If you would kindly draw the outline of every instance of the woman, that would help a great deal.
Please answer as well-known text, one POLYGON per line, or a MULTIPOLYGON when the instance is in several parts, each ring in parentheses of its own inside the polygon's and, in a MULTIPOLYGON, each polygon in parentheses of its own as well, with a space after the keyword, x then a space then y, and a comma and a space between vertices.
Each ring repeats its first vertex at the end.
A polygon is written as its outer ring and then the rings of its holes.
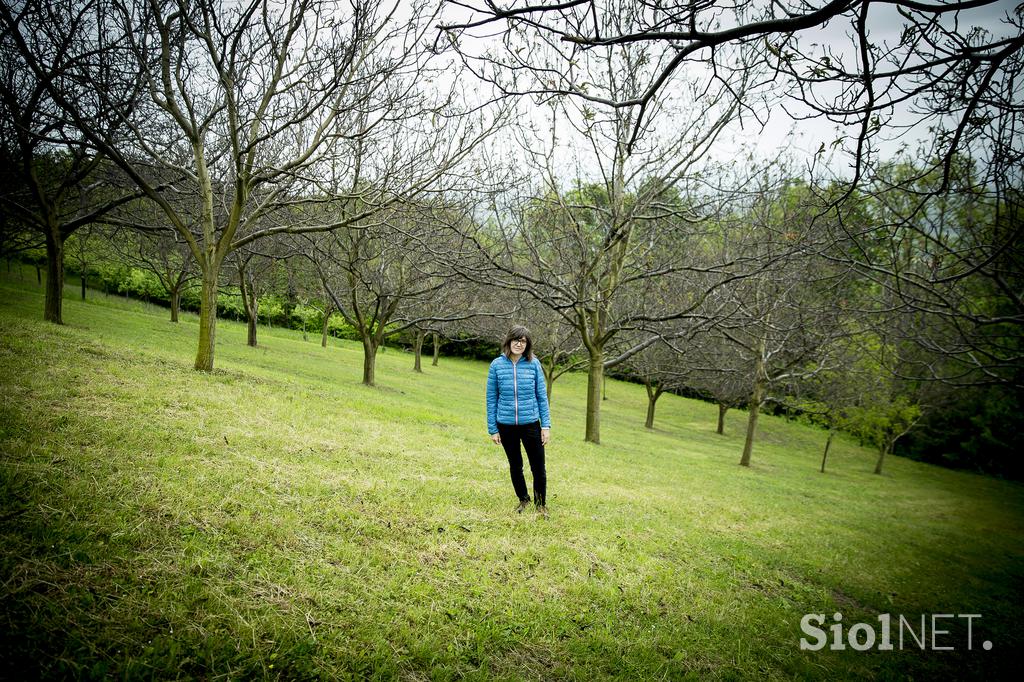
POLYGON ((539 360, 533 356, 530 332, 525 327, 516 325, 509 330, 502 345, 502 354, 490 364, 487 385, 487 410, 488 432, 493 442, 503 446, 508 459, 513 487, 519 501, 516 512, 521 513, 528 505, 530 501, 523 472, 521 445, 525 448, 533 477, 534 502, 538 513, 547 519, 545 458, 544 447, 550 439, 550 418, 544 376, 539 360))

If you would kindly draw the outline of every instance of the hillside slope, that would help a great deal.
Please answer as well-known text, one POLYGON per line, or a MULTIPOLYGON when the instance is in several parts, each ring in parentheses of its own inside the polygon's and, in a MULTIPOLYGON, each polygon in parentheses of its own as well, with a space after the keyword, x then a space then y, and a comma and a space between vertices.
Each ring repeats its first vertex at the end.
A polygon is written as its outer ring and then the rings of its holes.
POLYGON ((875 454, 841 438, 833 447, 827 475, 817 472, 824 432, 765 416, 751 469, 738 467, 746 414, 730 413, 725 437, 714 434, 716 407, 668 395, 660 399, 654 431, 644 429, 644 388, 612 380, 603 409, 601 446, 583 443, 585 376, 564 376, 554 386, 548 466, 550 520, 515 514, 504 454, 487 439, 482 403, 487 364, 448 358, 416 375, 410 355, 389 349, 378 358, 377 388, 361 386, 361 349, 335 339, 327 349, 293 331, 260 329, 260 348, 247 348, 244 324, 219 322, 217 371, 206 375, 190 370, 198 331, 194 316, 172 325, 160 309, 92 293, 87 303, 68 297, 63 328, 41 322, 42 288, 0 278, 0 529, 4 644, 0 678, 25 668, 40 677, 165 677, 575 679, 611 678, 788 679, 991 677, 1010 673, 1008 655, 1021 647, 1019 606, 1024 582, 1024 489, 1019 485, 891 457, 883 477, 871 474, 875 454), (801 617, 839 612, 845 627, 887 613, 932 631, 932 614, 972 614, 972 650, 967 651, 967 618, 939 618, 936 643, 953 651, 922 650, 905 634, 903 651, 801 651, 801 617))

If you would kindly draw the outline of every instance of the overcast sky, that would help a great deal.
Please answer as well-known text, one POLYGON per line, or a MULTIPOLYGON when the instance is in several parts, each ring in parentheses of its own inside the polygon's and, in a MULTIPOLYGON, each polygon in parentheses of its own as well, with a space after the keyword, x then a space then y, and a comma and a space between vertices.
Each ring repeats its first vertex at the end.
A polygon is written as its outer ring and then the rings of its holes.
MULTIPOLYGON (((781 105, 777 103, 770 108, 765 127, 751 117, 732 125, 730 133, 715 146, 712 155, 722 161, 734 157, 742 150, 751 150, 764 159, 787 154, 799 163, 809 161, 823 145, 830 151, 834 141, 841 137, 855 135, 857 131, 854 126, 843 128, 823 118, 808 120, 794 120, 787 112, 802 116, 810 111, 799 102, 791 99, 781 105)), ((964 34, 975 26, 984 28, 997 37, 1016 35, 1016 30, 1004 23, 1007 14, 1014 12, 1017 2, 1003 1, 978 8, 944 16, 942 21, 950 28, 955 26, 958 33, 964 34)), ((828 51, 851 67, 856 66, 856 55, 848 18, 834 21, 825 26, 801 32, 799 39, 801 47, 828 51)), ((904 107, 887 113, 890 126, 876 141, 878 153, 884 157, 894 156, 902 144, 911 150, 928 134, 926 125, 905 129, 914 119, 904 107)), ((898 43, 906 22, 891 5, 872 5, 868 28, 870 36, 875 43, 893 45, 898 43)), ((830 158, 820 157, 834 173, 843 174, 851 161, 849 155, 838 152, 830 158)), ((449 6, 446 21, 452 21, 456 16, 463 20, 474 17, 461 8, 449 6)), ((503 24, 495 23, 477 34, 492 33, 503 24)), ((821 90, 819 95, 827 100, 828 94, 821 90)))

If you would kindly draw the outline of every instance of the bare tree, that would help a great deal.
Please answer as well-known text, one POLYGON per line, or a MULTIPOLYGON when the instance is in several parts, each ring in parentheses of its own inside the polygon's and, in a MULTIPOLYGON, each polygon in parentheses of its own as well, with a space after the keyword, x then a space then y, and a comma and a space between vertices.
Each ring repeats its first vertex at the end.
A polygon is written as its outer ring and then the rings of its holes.
POLYGON ((710 333, 699 338, 699 343, 689 345, 684 356, 689 362, 693 362, 699 366, 688 372, 687 381, 688 386, 714 401, 718 409, 717 413, 716 434, 725 435, 725 419, 729 410, 740 407, 748 402, 750 397, 749 370, 737 347, 726 337, 720 334, 710 333))
POLYGON ((520 314, 522 320, 527 320, 534 335, 539 351, 539 358, 544 373, 548 400, 551 401, 554 382, 566 373, 586 368, 588 364, 587 354, 575 326, 568 324, 564 317, 544 306, 531 301, 532 305, 527 306, 520 314))
MULTIPOLYGON (((508 329, 514 324, 533 325, 533 318, 524 311, 523 303, 516 292, 491 284, 456 278, 455 286, 445 292, 446 307, 434 308, 432 312, 474 312, 475 314, 451 320, 439 319, 429 320, 423 323, 435 332, 434 346, 435 357, 442 343, 467 350, 484 346, 497 352, 508 329)), ((450 269, 453 262, 460 262, 459 254, 467 254, 456 250, 447 254, 436 254, 450 269)), ((535 353, 544 353, 538 337, 535 353)))
MULTIPOLYGON (((188 244, 179 232, 168 227, 164 220, 164 212, 154 203, 146 198, 125 204, 103 218, 103 222, 114 228, 106 233, 107 238, 106 245, 121 261, 153 274, 167 293, 170 306, 170 322, 178 323, 182 295, 200 274, 198 268, 188 244)), ((199 218, 197 207, 190 197, 173 197, 180 216, 190 224, 199 218)))
POLYGON ((750 463, 760 410, 766 401, 781 401, 771 390, 785 392, 787 384, 815 375, 832 365, 835 341, 850 333, 844 323, 843 301, 850 281, 848 269, 834 266, 816 256, 816 246, 826 239, 827 232, 821 226, 821 206, 805 185, 786 182, 777 187, 770 186, 767 176, 763 185, 752 189, 753 204, 741 219, 747 226, 749 237, 739 245, 764 265, 761 270, 730 288, 733 305, 729 319, 719 324, 718 330, 735 345, 748 364, 752 386, 748 403, 748 423, 746 439, 740 464, 748 467, 750 463))
POLYGON ((100 242, 105 242, 108 236, 98 224, 88 224, 71 233, 65 241, 65 258, 70 259, 79 274, 81 300, 86 301, 88 273, 91 266, 95 268, 97 262, 101 262, 104 255, 100 242))
POLYGON ((838 171, 841 193, 830 180, 822 192, 836 202, 848 200, 858 188, 883 195, 896 185, 914 198, 886 219, 886 228, 866 233, 836 222, 836 238, 847 260, 908 298, 904 303, 937 332, 923 344, 937 361, 922 366, 916 376, 960 383, 1008 382, 1019 387, 1021 307, 1021 164, 1024 148, 1021 89, 1024 77, 1024 9, 996 0, 925 2, 914 0, 787 0, 765 3, 743 0, 734 3, 653 1, 638 3, 634 22, 624 27, 607 19, 622 12, 618 3, 600 0, 523 4, 473 0, 451 0, 449 19, 440 27, 484 79, 496 72, 540 74, 526 87, 522 78, 506 80, 508 92, 570 97, 598 106, 634 110, 629 147, 642 140, 644 124, 683 81, 694 83, 709 65, 717 76, 738 69, 737 50, 769 72, 778 88, 757 98, 730 91, 745 114, 763 124, 772 109, 800 120, 814 119, 840 128, 835 137, 822 140, 818 155, 846 154, 850 171, 838 171), (636 45, 664 47, 670 55, 636 90, 612 92, 594 89, 584 57, 603 49, 623 54, 636 45), (993 219, 963 223, 956 230, 933 232, 935 216, 943 214, 940 205, 968 195, 984 199, 993 219), (929 270, 894 267, 892 254, 903 249, 907 239, 920 242, 936 265, 929 270), (881 154, 898 146, 908 148, 914 171, 894 177, 881 154), (505 50, 485 50, 481 36, 498 32, 505 50), (998 306, 977 306, 978 296, 1001 298, 998 306), (993 328, 1008 335, 1004 343, 990 344, 993 328), (893 233, 893 244, 879 246, 878 234, 893 233), (526 49, 522 46, 549 45, 551 50, 526 49), (975 175, 965 184, 965 167, 975 175))
MULTIPOLYGON (((586 0, 504 6, 490 0, 449 0, 451 19, 440 26, 471 63, 513 70, 533 70, 546 76, 534 84, 534 90, 570 96, 600 105, 637 109, 629 144, 635 143, 658 100, 672 90, 680 73, 686 78, 709 65, 724 75, 737 68, 733 50, 742 50, 775 73, 786 76, 795 98, 810 108, 795 111, 853 126, 855 176, 869 160, 868 140, 886 129, 888 124, 930 124, 936 128, 934 157, 947 175, 954 156, 961 152, 974 132, 1006 139, 1014 133, 1005 116, 1019 116, 1019 75, 1024 44, 1024 11, 997 0, 922 2, 915 0, 787 0, 765 3, 743 0, 729 4, 653 0, 636 4, 634 21, 624 25, 609 19, 623 12, 618 1, 586 0), (637 90, 622 92, 593 92, 588 72, 578 66, 589 52, 602 49, 624 51, 636 45, 664 47, 672 56, 650 72, 637 90), (507 51, 500 55, 474 52, 479 42, 468 38, 499 31, 507 51), (516 49, 524 34, 532 42, 557 46, 558 63, 534 51, 516 49), (906 111, 913 121, 899 121, 895 112, 906 111)), ((766 118, 767 112, 744 103, 751 113, 766 118)))
MULTIPOLYGON (((287 272, 288 288, 293 293, 301 306, 312 311, 320 318, 321 347, 327 348, 331 319, 337 311, 324 287, 323 282, 313 263, 306 256, 306 252, 298 250, 305 248, 304 243, 290 244, 284 243, 280 253, 286 256, 282 262, 287 272)), ((306 333, 304 317, 304 339, 306 333)))
POLYGON ((1024 247, 1021 242, 1020 193, 1011 192, 1001 199, 987 191, 979 169, 965 158, 952 167, 948 190, 939 192, 937 187, 946 181, 938 170, 923 177, 918 166, 906 162, 882 166, 875 179, 853 195, 861 210, 840 212, 840 220, 832 225, 835 240, 823 256, 855 269, 876 293, 872 301, 864 301, 864 308, 883 318, 889 334, 896 333, 904 340, 892 370, 911 380, 938 380, 958 385, 999 383, 1023 387, 1021 344, 1024 339, 1024 299, 1019 295, 1024 278, 1024 247))
MULTIPOLYGON (((630 108, 595 109, 586 98, 537 97, 551 109, 547 119, 522 130, 525 163, 538 177, 519 197, 507 196, 491 210, 496 224, 481 226, 477 241, 489 256, 481 271, 470 275, 481 281, 497 277, 502 285, 519 291, 551 309, 576 329, 588 357, 586 440, 600 443, 600 406, 604 371, 658 338, 653 331, 634 348, 619 348, 615 341, 620 332, 642 328, 661 320, 690 315, 701 299, 701 293, 670 302, 643 295, 653 279, 716 271, 718 277, 711 287, 734 275, 727 266, 701 261, 703 249, 693 248, 702 217, 694 189, 705 155, 740 110, 735 95, 756 86, 757 69, 737 68, 696 85, 682 85, 675 99, 659 101, 642 123, 630 108), (544 128, 547 144, 540 144, 534 134, 544 128)), ((646 78, 672 60, 671 52, 658 45, 632 44, 621 50, 597 49, 581 53, 569 77, 587 78, 588 93, 627 98, 640 94, 646 78)), ((504 38, 512 54, 500 58, 515 62, 517 51, 548 65, 519 71, 499 59, 493 82, 510 94, 548 93, 564 61, 556 46, 536 44, 516 32, 504 38)), ((625 2, 616 4, 616 12, 600 16, 608 31, 630 31, 641 21, 642 7, 625 2)))
MULTIPOLYGON (((120 66, 142 74, 147 97, 130 107, 104 90, 91 70, 85 84, 128 125, 129 136, 118 140, 92 124, 76 100, 50 87, 47 92, 93 147, 102 151, 163 209, 168 221, 188 243, 202 274, 200 330, 195 369, 213 368, 217 289, 222 263, 233 250, 274 233, 325 231, 356 223, 400 198, 428 190, 489 132, 489 127, 458 116, 457 83, 439 88, 424 83, 449 63, 432 63, 437 54, 422 42, 436 9, 419 2, 406 11, 360 0, 349 4, 312 0, 283 4, 262 0, 239 4, 225 0, 119 0, 105 27, 127 44, 129 57, 120 66), (349 178, 344 185, 362 208, 335 222, 319 222, 322 212, 299 210, 301 206, 324 200, 327 184, 339 187, 338 176, 349 178), (199 198, 200 218, 194 231, 167 196, 176 191, 193 192, 199 198), (354 159, 349 143, 356 138, 373 151, 354 159), (154 184, 153 177, 173 177, 173 185, 166 190, 154 184)), ((34 49, 21 37, 18 45, 35 73, 46 73, 51 56, 34 49)))
POLYGON ((388 336, 432 322, 448 322, 472 317, 478 313, 472 310, 434 312, 431 303, 434 296, 446 287, 451 275, 432 254, 449 245, 449 239, 433 228, 432 214, 421 207, 406 204, 378 213, 376 221, 358 223, 346 228, 307 237, 310 244, 308 253, 320 277, 324 289, 334 306, 359 335, 364 349, 363 384, 375 385, 375 355, 388 336))
MULTIPOLYGON (((260 299, 278 284, 276 275, 280 274, 277 259, 255 251, 249 248, 243 247, 233 251, 240 296, 242 300, 247 322, 247 346, 257 347, 257 327, 259 319, 259 311, 260 299)), ((263 240, 262 246, 268 246, 268 240, 263 240)))
POLYGON ((647 397, 647 409, 644 427, 653 430, 657 400, 666 392, 676 392, 689 387, 691 376, 698 369, 684 360, 685 351, 681 352, 679 347, 662 340, 634 355, 621 365, 622 370, 643 383, 647 397))
POLYGON ((422 373, 422 349, 428 333, 432 336, 433 350, 433 366, 437 366, 440 346, 440 337, 459 334, 465 336, 470 333, 470 327, 479 327, 480 316, 466 316, 458 314, 477 311, 497 310, 507 306, 494 298, 492 288, 478 287, 454 277, 452 271, 446 267, 437 268, 437 263, 446 261, 435 252, 431 252, 431 248, 444 250, 449 247, 445 240, 436 240, 436 235, 432 235, 428 242, 421 241, 418 246, 422 257, 435 262, 436 271, 445 273, 443 277, 437 276, 434 284, 439 285, 429 298, 419 300, 415 313, 422 320, 413 326, 414 334, 414 371, 422 373))
POLYGON ((138 195, 124 189, 125 181, 100 152, 85 144, 79 132, 65 117, 61 106, 72 102, 78 111, 80 122, 108 138, 119 135, 124 125, 118 110, 84 86, 84 78, 90 73, 95 87, 130 109, 137 100, 137 72, 120 70, 117 66, 127 47, 122 37, 105 30, 112 4, 104 0, 88 0, 63 6, 41 0, 27 0, 14 4, 0 3, 0 141, 3 164, 0 203, 5 218, 0 225, 6 250, 24 247, 26 232, 39 236, 45 245, 47 268, 44 320, 62 324, 65 247, 67 237, 138 195))
POLYGON ((794 384, 791 393, 780 398, 784 406, 799 413, 804 418, 828 430, 819 471, 825 473, 829 454, 836 432, 841 430, 853 433, 863 440, 873 440, 866 433, 865 408, 872 410, 872 419, 892 410, 894 404, 902 402, 907 406, 906 395, 899 394, 897 381, 879 356, 893 351, 882 338, 864 323, 873 320, 847 315, 847 324, 859 331, 838 341, 834 347, 832 367, 817 373, 794 384))
POLYGON ((643 296, 661 301, 675 301, 698 298, 698 306, 692 307, 689 315, 677 318, 673 317, 642 330, 623 333, 630 341, 625 345, 644 348, 619 364, 619 371, 642 383, 645 387, 648 401, 645 428, 653 429, 657 401, 666 392, 680 392, 692 389, 698 376, 707 376, 709 372, 724 372, 725 368, 720 366, 722 337, 713 335, 714 326, 727 317, 730 306, 729 285, 715 287, 717 277, 704 278, 692 273, 686 279, 662 277, 649 279, 643 296), (657 332, 658 340, 649 346, 645 342, 651 332, 657 332))

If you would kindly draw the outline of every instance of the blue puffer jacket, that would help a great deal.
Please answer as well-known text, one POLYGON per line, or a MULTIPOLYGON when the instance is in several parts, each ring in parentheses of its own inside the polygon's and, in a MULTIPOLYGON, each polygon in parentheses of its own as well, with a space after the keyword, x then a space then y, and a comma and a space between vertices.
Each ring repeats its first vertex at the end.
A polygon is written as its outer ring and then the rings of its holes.
POLYGON ((497 424, 528 424, 540 420, 542 428, 550 428, 550 417, 544 376, 540 361, 536 358, 531 362, 521 357, 515 364, 504 353, 491 362, 488 375, 486 404, 487 409, 488 433, 492 435, 498 431, 497 424))

